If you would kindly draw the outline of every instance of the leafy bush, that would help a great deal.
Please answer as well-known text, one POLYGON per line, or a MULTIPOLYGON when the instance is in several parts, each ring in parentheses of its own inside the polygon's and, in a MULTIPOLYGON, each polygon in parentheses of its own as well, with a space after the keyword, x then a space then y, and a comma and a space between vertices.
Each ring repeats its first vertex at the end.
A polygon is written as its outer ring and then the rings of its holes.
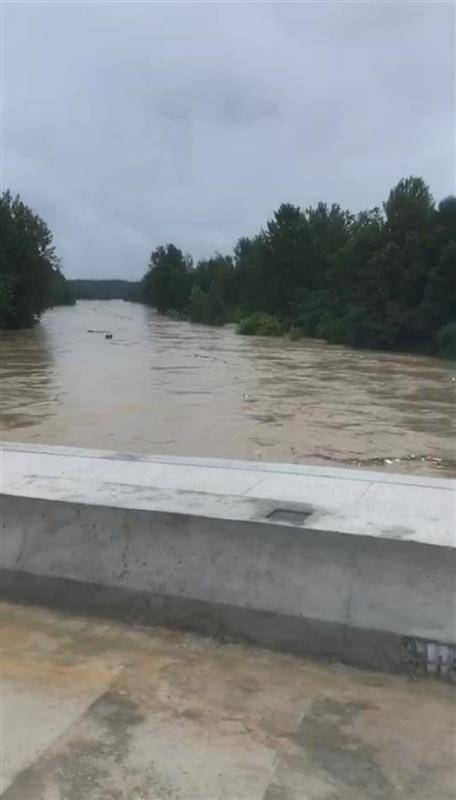
POLYGON ((237 324, 240 324, 243 319, 247 316, 248 316, 247 312, 244 310, 239 308, 235 308, 230 315, 230 322, 237 324))
POLYGON ((241 320, 238 326, 238 334, 243 335, 272 336, 281 336, 283 333, 283 327, 277 318, 267 314, 259 312, 256 312, 241 320))
POLYGON ((446 359, 456 360, 456 322, 452 322, 445 325, 438 331, 436 339, 437 343, 438 354, 446 359))

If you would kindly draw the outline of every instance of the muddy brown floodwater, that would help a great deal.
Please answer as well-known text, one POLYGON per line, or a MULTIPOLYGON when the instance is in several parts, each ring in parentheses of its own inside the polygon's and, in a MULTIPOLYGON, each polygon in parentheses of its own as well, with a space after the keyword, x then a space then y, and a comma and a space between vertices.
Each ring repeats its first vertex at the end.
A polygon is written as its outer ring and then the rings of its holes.
POLYGON ((88 302, 49 311, 34 330, 4 333, 0 341, 2 369, 2 423, 4 440, 56 444, 135 452, 241 458, 268 461, 345 464, 427 474, 455 474, 455 435, 456 365, 426 357, 356 351, 311 340, 302 342, 238 336, 232 326, 218 329, 168 319, 143 306, 120 301, 88 302))

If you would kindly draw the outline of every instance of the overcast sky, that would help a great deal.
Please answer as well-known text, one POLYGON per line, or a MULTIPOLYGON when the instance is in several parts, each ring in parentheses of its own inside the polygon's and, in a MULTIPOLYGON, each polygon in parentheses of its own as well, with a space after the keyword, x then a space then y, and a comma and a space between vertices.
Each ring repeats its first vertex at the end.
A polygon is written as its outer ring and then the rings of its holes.
POLYGON ((455 52, 455 6, 451 3, 428 2, 216 3, 54 2, 6 3, 3 13, 3 187, 18 193, 50 224, 67 277, 141 277, 153 247, 171 241, 198 258, 217 250, 230 251, 238 237, 256 232, 282 201, 307 206, 321 199, 358 210, 380 204, 401 176, 423 175, 437 200, 455 190, 454 110, 455 52))

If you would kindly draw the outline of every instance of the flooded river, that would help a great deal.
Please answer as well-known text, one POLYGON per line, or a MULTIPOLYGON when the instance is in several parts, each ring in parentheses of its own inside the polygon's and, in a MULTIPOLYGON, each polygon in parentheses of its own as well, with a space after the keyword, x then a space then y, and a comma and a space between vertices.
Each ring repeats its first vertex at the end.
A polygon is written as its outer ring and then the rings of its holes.
POLYGON ((47 443, 135 452, 226 457, 272 461, 345 464, 427 474, 448 474, 455 471, 455 434, 456 366, 424 357, 355 351, 310 340, 305 342, 238 336, 232 327, 217 329, 170 320, 139 304, 113 301, 105 302, 80 302, 73 308, 60 308, 47 312, 34 330, 5 333, 0 340, 2 368, 2 423, 4 440, 47 443))

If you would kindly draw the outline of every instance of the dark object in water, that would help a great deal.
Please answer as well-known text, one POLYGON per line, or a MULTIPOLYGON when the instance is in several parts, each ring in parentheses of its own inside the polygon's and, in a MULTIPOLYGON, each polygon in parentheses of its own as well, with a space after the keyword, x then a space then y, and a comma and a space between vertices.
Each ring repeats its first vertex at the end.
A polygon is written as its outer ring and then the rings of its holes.
POLYGON ((106 335, 105 333, 105 338, 108 339, 112 339, 113 337, 112 333, 107 333, 106 335))

